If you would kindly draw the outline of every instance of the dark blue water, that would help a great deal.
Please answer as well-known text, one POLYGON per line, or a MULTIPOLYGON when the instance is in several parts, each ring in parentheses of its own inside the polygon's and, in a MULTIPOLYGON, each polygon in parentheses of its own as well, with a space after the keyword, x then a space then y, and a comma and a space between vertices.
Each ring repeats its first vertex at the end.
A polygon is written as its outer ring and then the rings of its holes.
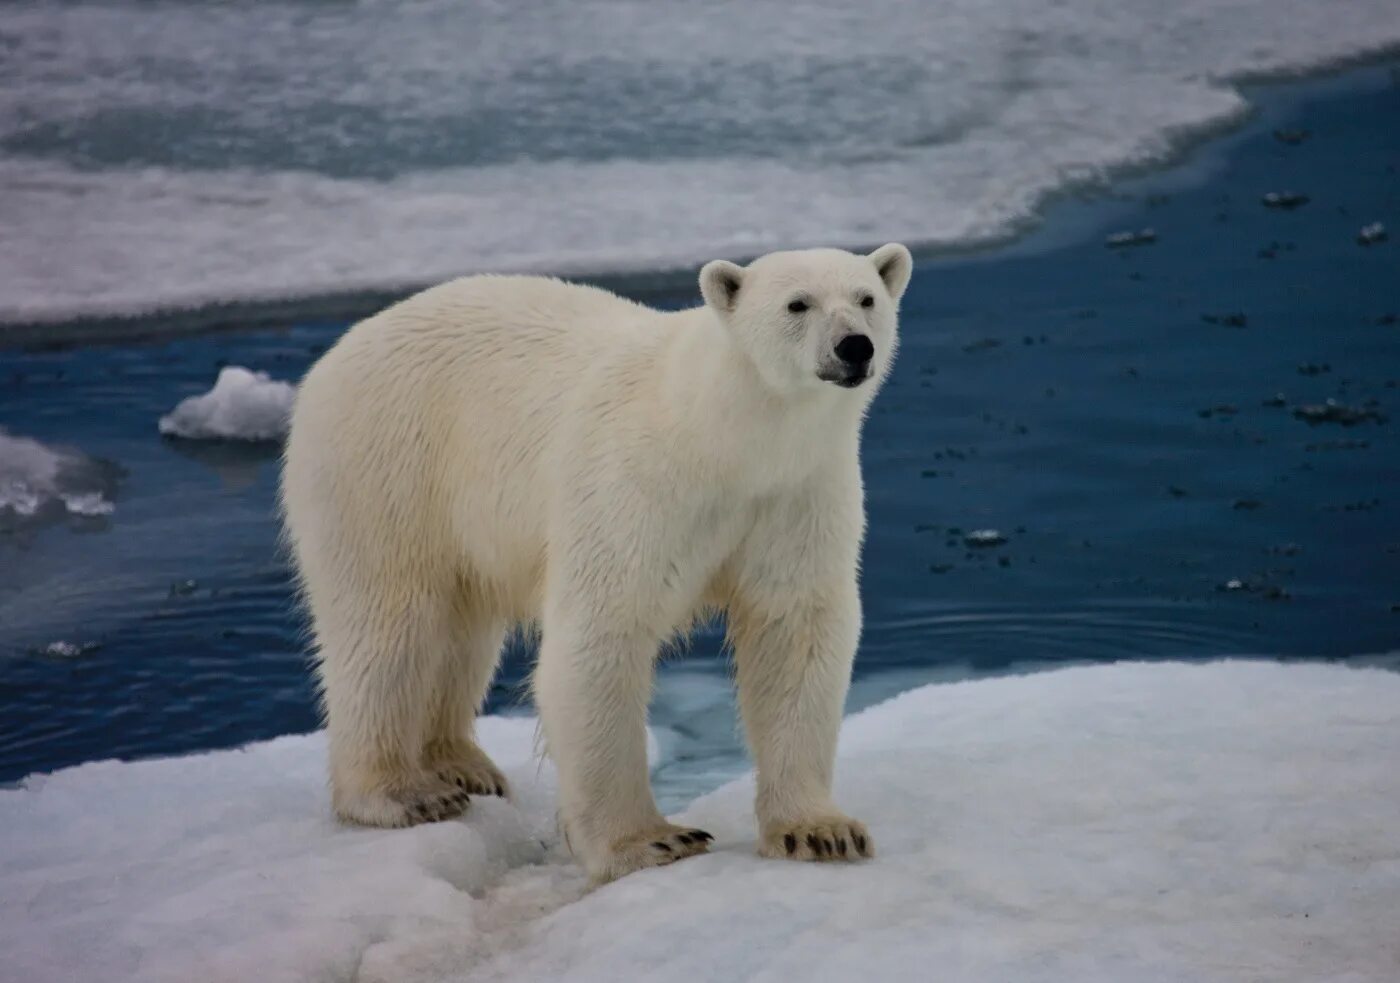
MULTIPOLYGON (((1124 184, 1113 198, 1057 206, 1045 231, 999 255, 922 262, 904 303, 902 358, 868 425, 864 459, 871 520, 863 580, 867 625, 856 674, 868 687, 1074 661, 1243 654, 1337 658, 1400 650, 1400 436, 1400 241, 1358 246, 1357 229, 1375 220, 1400 233, 1400 90, 1386 68, 1370 68, 1336 79, 1257 94, 1265 112, 1241 133, 1198 153, 1178 172, 1124 184), (1293 410, 1331 398, 1373 414, 1355 425, 1306 422, 1293 410), (1120 251, 1104 247, 1104 232, 1154 227, 1157 242, 1120 251), (1290 189, 1310 197, 1293 211, 1264 208, 1261 195, 1290 189), (991 527, 1007 537, 1001 546, 968 547, 966 533, 991 527), (1280 125, 1310 132, 1296 145, 1272 135, 1280 125)), ((172 443, 157 436, 155 420, 186 395, 206 390, 226 362, 295 380, 345 325, 293 323, 285 328, 122 346, 0 353, 0 424, 14 434, 77 447, 125 468, 110 521, 0 535, 0 781, 97 757, 130 757, 232 745, 316 726, 313 691, 274 518, 276 450, 172 443), (98 644, 84 656, 57 660, 30 651, 57 639, 98 644)), ((491 699, 494 709, 519 703, 529 653, 513 650, 491 699)), ((695 669, 717 668, 717 631, 708 632, 683 658, 695 669)), ((692 303, 689 289, 664 302, 692 303)))

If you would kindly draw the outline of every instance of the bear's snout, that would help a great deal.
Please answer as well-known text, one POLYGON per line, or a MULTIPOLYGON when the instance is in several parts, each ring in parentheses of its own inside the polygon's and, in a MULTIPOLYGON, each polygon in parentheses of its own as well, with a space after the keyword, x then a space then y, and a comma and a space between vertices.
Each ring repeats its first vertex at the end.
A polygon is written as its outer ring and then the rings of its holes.
POLYGON ((848 366, 854 368, 864 368, 874 355, 874 347, 870 338, 862 334, 851 334, 843 338, 835 347, 835 353, 840 360, 848 366))
POLYGON ((836 372, 831 375, 822 374, 822 378, 848 388, 853 388, 864 382, 869 376, 869 366, 874 354, 874 345, 870 338, 863 334, 849 334, 842 338, 834 347, 833 351, 839 363, 836 372))

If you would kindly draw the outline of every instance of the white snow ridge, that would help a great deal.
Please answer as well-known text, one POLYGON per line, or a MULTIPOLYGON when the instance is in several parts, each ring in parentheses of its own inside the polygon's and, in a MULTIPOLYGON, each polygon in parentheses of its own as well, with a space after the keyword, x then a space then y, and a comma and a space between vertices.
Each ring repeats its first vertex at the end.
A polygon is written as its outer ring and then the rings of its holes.
POLYGON ((1205 665, 1127 663, 920 688, 850 718, 842 734, 837 799, 872 826, 880 854, 863 866, 811 865, 759 859, 753 852, 752 779, 738 780, 695 802, 683 817, 717 836, 713 854, 627 877, 590 893, 556 842, 552 771, 531 761, 531 720, 483 719, 481 739, 512 779, 515 802, 476 799, 465 819, 395 832, 338 827, 328 815, 322 735, 284 738, 240 750, 148 762, 86 764, 0 792, 0 947, 7 980, 190 981, 788 980, 1101 981, 1391 981, 1400 978, 1400 836, 1400 674, 1332 665, 1223 662, 1205 665))
POLYGON ((296 389, 291 383, 273 380, 266 374, 237 366, 228 366, 221 369, 214 386, 209 392, 182 400, 171 412, 160 419, 158 426, 163 435, 192 439, 255 441, 280 441, 286 434, 296 389))

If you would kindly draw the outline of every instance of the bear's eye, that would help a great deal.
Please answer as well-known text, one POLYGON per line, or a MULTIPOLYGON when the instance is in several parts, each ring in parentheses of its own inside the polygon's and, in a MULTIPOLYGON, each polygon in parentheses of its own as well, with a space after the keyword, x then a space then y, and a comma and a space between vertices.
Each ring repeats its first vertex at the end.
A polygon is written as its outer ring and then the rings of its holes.
POLYGON ((867 294, 862 297, 860 301, 861 308, 872 308, 875 302, 873 296, 867 294))
POLYGON ((802 313, 808 310, 809 306, 804 300, 794 300, 787 305, 788 310, 793 313, 802 313))

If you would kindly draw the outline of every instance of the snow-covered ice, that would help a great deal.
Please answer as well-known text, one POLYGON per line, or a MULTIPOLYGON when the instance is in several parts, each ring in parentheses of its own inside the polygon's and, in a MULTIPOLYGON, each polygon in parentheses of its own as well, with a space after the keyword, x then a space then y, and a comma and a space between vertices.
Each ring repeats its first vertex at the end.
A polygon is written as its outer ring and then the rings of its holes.
POLYGON ((272 379, 266 374, 238 366, 227 366, 221 369, 212 389, 206 393, 184 399, 169 413, 159 420, 159 433, 180 438, 252 441, 279 441, 286 435, 296 387, 289 383, 272 379))
POLYGON ((465 820, 394 832, 338 828, 327 815, 322 736, 287 737, 241 750, 146 762, 85 764, 0 793, 0 943, 6 980, 567 980, 915 979, 1012 981, 1235 980, 1380 981, 1400 978, 1400 838, 1400 674, 1332 665, 1224 662, 1209 664, 1116 664, 920 688, 849 718, 842 737, 837 796, 877 834, 879 858, 862 866, 813 866, 761 860, 754 855, 749 777, 695 801, 683 816, 718 836, 714 854, 632 876, 591 892, 556 843, 551 769, 532 760, 531 719, 483 719, 482 740, 511 777, 517 801, 477 800, 465 820))
POLYGON ((477 270, 583 272, 651 270, 805 244, 873 245, 889 239, 952 246, 999 240, 1026 228, 1049 195, 1102 182, 1118 169, 1160 163, 1249 112, 1237 80, 1317 70, 1388 50, 1400 40, 1400 6, 1393 0, 943 0, 934 7, 897 0, 809 0, 798 15, 781 0, 694 4, 686 0, 466 5, 454 0, 318 4, 42 2, 7 5, 0 113, 0 324, 419 284, 477 270))
POLYGON ((89 458, 75 450, 51 447, 30 438, 14 436, 0 427, 0 525, 49 518, 64 514, 87 517, 106 516, 115 510, 111 498, 118 470, 108 464, 89 458))

